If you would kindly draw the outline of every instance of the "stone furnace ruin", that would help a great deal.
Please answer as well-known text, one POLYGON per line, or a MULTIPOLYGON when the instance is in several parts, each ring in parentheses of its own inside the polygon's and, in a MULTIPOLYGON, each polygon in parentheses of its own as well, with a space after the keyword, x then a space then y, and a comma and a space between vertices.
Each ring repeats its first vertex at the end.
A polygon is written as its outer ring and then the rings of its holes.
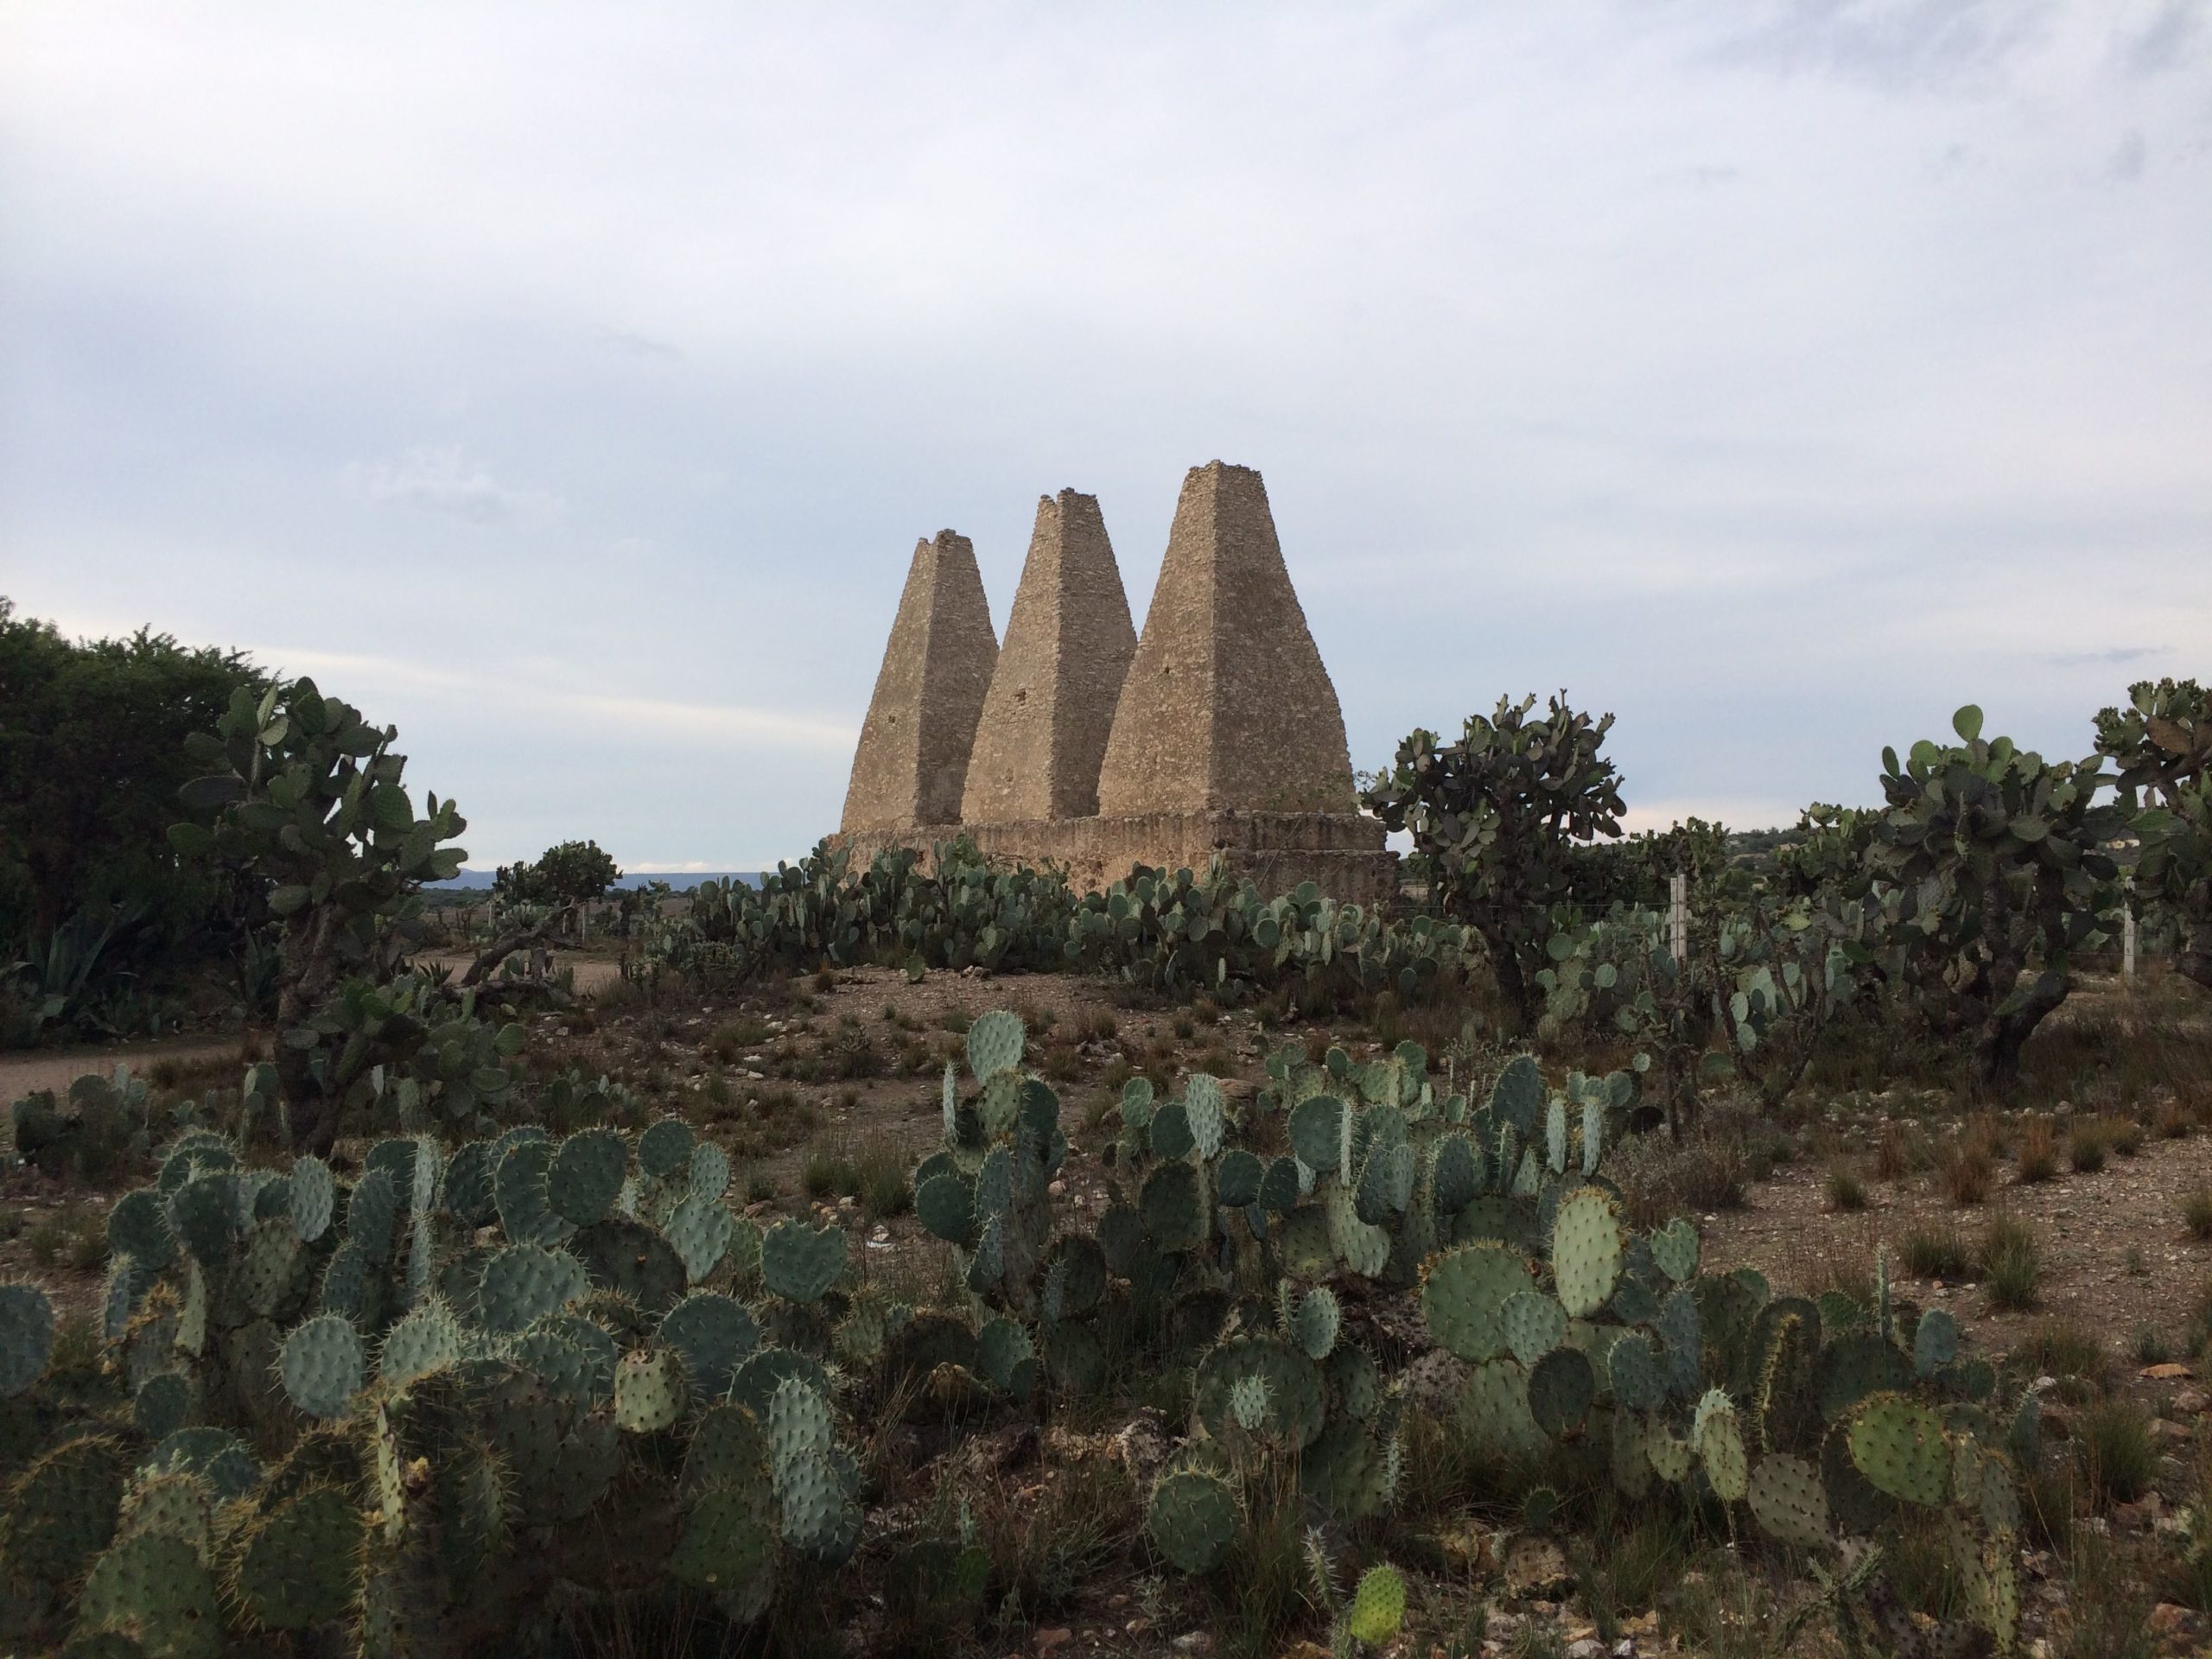
POLYGON ((855 754, 838 839, 861 861, 889 845, 927 848, 963 834, 995 861, 1064 864, 1077 886, 1101 888, 1140 864, 1204 871, 1217 852, 1271 897, 1309 879, 1338 900, 1374 902, 1394 890, 1396 867, 1379 823, 1358 812, 1340 709, 1284 564, 1262 479, 1256 470, 1213 461, 1186 474, 1142 637, 1137 637, 1096 498, 1066 490, 1042 499, 1002 645, 995 640, 971 543, 950 530, 918 543, 855 754))

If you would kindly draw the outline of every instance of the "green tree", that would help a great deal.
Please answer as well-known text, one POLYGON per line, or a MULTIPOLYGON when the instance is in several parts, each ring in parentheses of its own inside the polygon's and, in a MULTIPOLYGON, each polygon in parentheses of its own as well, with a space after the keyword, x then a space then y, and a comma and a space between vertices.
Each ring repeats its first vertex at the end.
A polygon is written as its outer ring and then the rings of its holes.
POLYGON ((1445 746, 1433 732, 1417 728, 1401 743, 1391 771, 1377 776, 1361 798, 1389 830, 1410 831, 1415 851, 1429 860, 1446 912, 1473 927, 1484 938, 1501 991, 1528 1022, 1535 1020, 1541 997, 1535 981, 1554 931, 1549 909, 1574 894, 1580 854, 1598 837, 1620 836, 1618 773, 1599 750, 1614 718, 1610 713, 1595 721, 1568 707, 1562 695, 1549 698, 1547 715, 1532 721, 1533 695, 1513 703, 1501 697, 1492 717, 1469 716, 1458 742, 1445 746))
POLYGON ((239 652, 183 647, 172 637, 143 629, 125 639, 73 641, 0 598, 0 960, 39 956, 57 934, 103 944, 97 978, 112 983, 118 970, 183 970, 200 959, 233 955, 252 916, 238 886, 220 868, 181 869, 165 836, 181 786, 193 773, 186 736, 213 727, 240 687, 258 694, 266 679, 239 652))
POLYGON ((594 842, 571 840, 547 849, 538 861, 499 867, 495 874, 493 894, 510 902, 563 906, 599 899, 620 880, 622 873, 613 860, 594 842))
POLYGON ((2212 696, 2195 681, 2166 679, 2131 686, 2128 707, 2105 709, 2096 717, 2097 750, 2119 766, 2120 801, 2142 850, 2133 874, 2138 898, 2167 909, 2180 932, 2177 966, 2184 976, 2212 990, 2212 696))
POLYGON ((370 726, 357 710, 304 680, 234 694, 214 734, 194 734, 190 750, 207 771, 180 791, 188 810, 214 815, 213 822, 175 823, 168 837, 185 856, 229 860, 270 883, 266 903, 281 926, 276 1063, 292 1143, 306 1151, 327 1151, 346 1109, 391 1094, 403 1121, 431 1109, 467 1134, 498 1112, 513 1081, 505 1060, 522 1046, 520 1027, 495 1031, 476 1016, 474 985, 513 945, 478 962, 455 988, 404 970, 419 937, 423 882, 453 878, 466 855, 450 842, 466 825, 452 802, 429 796, 418 818, 403 782, 404 757, 392 752, 397 729, 370 726))
POLYGON ((2117 865, 2106 847, 2126 826, 2120 809, 2098 798, 2107 778, 2096 754, 2079 762, 2048 761, 2004 737, 1983 739, 1981 710, 1968 705, 1954 715, 1958 744, 1917 741, 1902 762, 1891 748, 1884 751, 1886 810, 1873 820, 1865 861, 1876 883, 1892 983, 1909 988, 1939 1033, 1965 1037, 1971 1045, 1971 1082, 1979 1091, 1996 1090, 2017 1077, 2023 1045, 2072 989, 2071 955, 2095 935, 2116 897, 2117 865))

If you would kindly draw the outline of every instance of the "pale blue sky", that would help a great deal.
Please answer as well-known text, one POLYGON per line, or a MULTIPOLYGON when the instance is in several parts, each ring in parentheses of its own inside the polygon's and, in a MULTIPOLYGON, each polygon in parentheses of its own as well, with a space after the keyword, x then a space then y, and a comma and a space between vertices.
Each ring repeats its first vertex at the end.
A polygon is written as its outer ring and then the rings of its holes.
POLYGON ((972 536, 1002 628, 1038 495, 1069 486, 1097 493, 1141 619, 1184 469, 1217 456, 1264 471, 1289 565, 1342 697, 1356 765, 1382 764, 1404 730, 1554 687, 1619 715, 1613 741, 1638 820, 1787 821, 1808 798, 1872 798, 1879 747, 1942 732, 1958 702, 2047 750, 2086 750, 2090 712, 2139 676, 2212 671, 2212 7, 1809 0, 1764 4, 137 7, 0 3, 0 593, 76 632, 157 625, 191 640, 242 644, 400 726, 414 783, 459 797, 478 865, 591 835, 630 867, 756 868, 835 828, 851 747, 914 539, 948 524, 972 536))

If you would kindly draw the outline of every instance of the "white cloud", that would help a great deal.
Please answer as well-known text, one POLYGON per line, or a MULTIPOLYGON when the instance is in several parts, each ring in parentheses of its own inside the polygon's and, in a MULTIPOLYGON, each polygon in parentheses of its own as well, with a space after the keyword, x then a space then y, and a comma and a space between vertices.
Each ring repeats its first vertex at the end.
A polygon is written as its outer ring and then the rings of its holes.
POLYGON ((347 479, 372 501, 403 503, 479 524, 511 522, 536 528, 550 524, 561 516, 564 503, 556 493, 503 485, 480 464, 468 461, 459 446, 412 448, 394 461, 355 465, 348 469, 347 479))

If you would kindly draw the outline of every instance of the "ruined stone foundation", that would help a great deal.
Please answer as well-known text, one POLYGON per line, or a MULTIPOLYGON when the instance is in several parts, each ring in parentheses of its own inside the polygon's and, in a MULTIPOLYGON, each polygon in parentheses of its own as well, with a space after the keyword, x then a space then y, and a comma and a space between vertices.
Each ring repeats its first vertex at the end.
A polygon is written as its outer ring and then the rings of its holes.
POLYGON ((1186 475, 1142 637, 1136 639, 1096 499, 1069 491, 1042 499, 1002 648, 995 648, 971 548, 950 531, 918 548, 855 760, 840 838, 861 863, 889 845, 925 847, 964 835, 994 861, 1064 865, 1078 887, 1103 888, 1140 864, 1204 871, 1217 853, 1271 896, 1309 880, 1338 900, 1374 903, 1395 893, 1395 863, 1379 823, 1357 810, 1340 709, 1286 569, 1260 474, 1216 461, 1186 475))

